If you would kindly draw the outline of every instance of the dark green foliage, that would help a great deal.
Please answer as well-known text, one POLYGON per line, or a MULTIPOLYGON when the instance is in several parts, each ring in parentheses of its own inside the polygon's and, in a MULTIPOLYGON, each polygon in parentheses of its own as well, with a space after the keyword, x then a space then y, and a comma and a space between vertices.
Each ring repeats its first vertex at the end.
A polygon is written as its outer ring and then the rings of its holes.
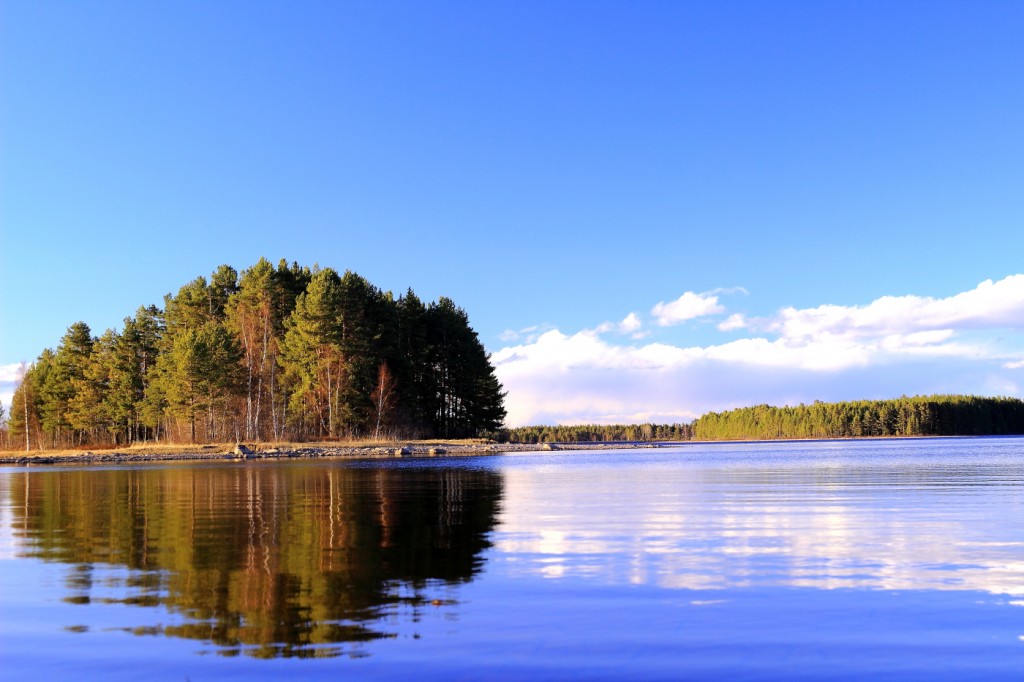
POLYGON ((251 440, 263 433, 271 433, 276 440, 283 433, 284 395, 279 389, 279 372, 280 342, 284 334, 284 323, 294 309, 298 294, 290 291, 297 277, 283 261, 277 272, 267 259, 262 258, 255 265, 242 273, 237 290, 230 298, 226 307, 226 323, 242 344, 245 387, 245 439, 251 440))
POLYGON ((207 440, 215 440, 218 436, 218 427, 217 412, 226 410, 231 397, 239 392, 241 352, 237 342, 224 325, 216 322, 208 322, 200 327, 183 329, 174 335, 172 344, 166 353, 160 356, 159 366, 160 370, 159 379, 171 414, 185 419, 190 427, 190 441, 196 442, 198 420, 206 413, 205 434, 207 440))
POLYGON ((802 404, 795 407, 777 407, 762 405, 703 415, 693 423, 693 437, 698 440, 912 436, 996 435, 1024 434, 1024 401, 1015 398, 950 395, 904 397, 888 400, 802 404))
POLYGON ((469 326, 465 311, 458 307, 448 298, 442 297, 438 302, 428 307, 424 316, 427 339, 426 352, 427 384, 430 388, 424 396, 433 432, 443 437, 465 437, 480 431, 493 431, 502 425, 506 414, 503 404, 504 394, 491 369, 489 358, 475 332, 469 326))
POLYGON ((634 442, 679 441, 689 440, 692 436, 692 430, 690 424, 647 424, 629 425, 581 425, 559 426, 529 426, 503 430, 494 435, 503 442, 533 444, 537 443, 600 442, 634 442))
POLYGON ((126 317, 123 332, 108 331, 96 340, 85 323, 72 324, 55 352, 47 350, 28 368, 14 399, 6 437, 30 447, 60 447, 166 439, 199 441, 264 440, 357 437, 384 432, 392 436, 471 436, 498 429, 505 418, 504 395, 487 356, 464 312, 447 298, 425 307, 411 291, 397 301, 352 271, 340 276, 331 268, 307 268, 281 260, 276 268, 263 258, 240 275, 231 266, 221 265, 208 279, 200 276, 164 298, 165 309, 140 307, 134 319, 126 317))
POLYGON ((322 438, 335 436, 340 414, 341 387, 347 378, 347 364, 341 348, 341 325, 338 313, 340 306, 340 279, 335 271, 329 268, 318 271, 311 280, 305 292, 299 295, 293 312, 285 324, 286 330, 281 347, 280 363, 290 392, 289 407, 293 416, 292 420, 303 433, 322 438))

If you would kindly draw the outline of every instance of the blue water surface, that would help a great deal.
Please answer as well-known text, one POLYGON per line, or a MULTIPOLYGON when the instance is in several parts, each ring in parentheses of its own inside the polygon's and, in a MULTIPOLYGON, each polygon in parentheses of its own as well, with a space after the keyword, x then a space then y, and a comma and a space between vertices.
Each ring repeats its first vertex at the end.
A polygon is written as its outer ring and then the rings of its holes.
POLYGON ((0 470, 0 675, 5 679, 271 679, 298 675, 306 679, 888 680, 1022 680, 1024 668, 1024 438, 968 438, 777 443, 687 444, 655 449, 529 453, 464 459, 370 462, 304 461, 124 467, 7 468, 0 470))

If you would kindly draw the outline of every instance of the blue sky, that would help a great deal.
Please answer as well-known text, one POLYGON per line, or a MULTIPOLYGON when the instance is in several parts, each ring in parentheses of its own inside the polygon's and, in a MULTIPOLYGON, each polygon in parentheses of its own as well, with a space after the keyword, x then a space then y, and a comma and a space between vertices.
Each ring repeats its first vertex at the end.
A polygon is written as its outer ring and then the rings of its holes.
POLYGON ((386 290, 413 288, 426 300, 447 294, 467 310, 509 391, 510 423, 681 419, 739 404, 881 397, 934 391, 1021 395, 1024 384, 1024 264, 1024 126, 1024 5, 1015 2, 493 2, 479 3, 7 2, 0 6, 0 401, 9 402, 15 365, 56 344, 69 324, 84 319, 97 333, 223 262, 242 269, 263 256, 355 270, 386 290))

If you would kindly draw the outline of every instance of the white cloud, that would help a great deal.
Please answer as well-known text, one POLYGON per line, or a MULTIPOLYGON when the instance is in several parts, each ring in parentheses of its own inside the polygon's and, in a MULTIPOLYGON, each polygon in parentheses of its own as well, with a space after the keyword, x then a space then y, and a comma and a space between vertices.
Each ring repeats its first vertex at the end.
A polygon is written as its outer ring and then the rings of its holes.
MULTIPOLYGON (((551 329, 531 342, 502 349, 492 355, 498 376, 508 391, 509 424, 688 420, 707 411, 758 403, 791 404, 810 401, 889 397, 902 394, 952 392, 1014 395, 1020 388, 1005 376, 1005 369, 1024 369, 1024 343, 1017 332, 1024 327, 1024 275, 1017 275, 944 299, 910 296, 881 298, 865 306, 825 306, 802 310, 787 308, 772 318, 758 320, 756 328, 766 333, 716 345, 683 347, 661 343, 618 345, 599 337, 600 331, 624 330, 627 322, 570 335, 551 329), (1011 353, 1000 349, 1016 343, 1011 353)), ((660 312, 679 317, 687 310, 713 310, 718 304, 713 295, 688 294, 677 301, 689 300, 668 312, 662 303, 660 312)), ((744 318, 734 314, 719 325, 730 330, 743 328, 744 318)))
POLYGON ((749 293, 745 287, 739 286, 734 287, 718 287, 706 293, 711 294, 719 295, 724 294, 737 294, 748 295, 749 293))
POLYGON ((595 334, 604 334, 614 331, 624 335, 631 335, 632 338, 637 339, 645 336, 647 332, 640 332, 643 323, 639 317, 635 312, 630 312, 620 323, 615 323, 607 321, 586 333, 595 334))
POLYGON ((694 318, 721 313, 725 311, 725 307, 718 303, 718 296, 711 292, 702 293, 686 292, 674 301, 668 303, 660 302, 653 307, 651 312, 660 326, 671 326, 694 318))
POLYGON ((737 313, 731 315, 722 322, 717 325, 717 329, 724 332, 747 328, 747 322, 742 314, 737 313))
POLYGON ((1024 328, 1024 275, 1013 275, 996 282, 987 279, 972 290, 942 299, 916 296, 882 297, 865 306, 848 306, 824 305, 810 309, 785 308, 768 324, 768 328, 789 339, 816 338, 826 333, 854 338, 945 329, 991 328, 996 327, 1024 328))
POLYGON ((21 368, 21 363, 12 363, 14 364, 0 365, 0 383, 15 383, 18 379, 21 368))
POLYGON ((18 382, 22 366, 21 363, 11 363, 13 364, 0 365, 0 404, 4 405, 5 411, 9 411, 12 401, 14 390, 18 382))
POLYGON ((828 342, 800 348, 789 347, 782 340, 744 339, 717 346, 685 348, 655 343, 637 346, 616 346, 592 333, 583 332, 570 336, 556 330, 545 333, 536 343, 502 349, 492 356, 499 379, 508 391, 508 425, 551 423, 675 422, 688 421, 705 412, 764 402, 776 404, 893 396, 905 393, 964 392, 990 392, 991 377, 978 369, 992 370, 992 362, 981 368, 973 367, 978 363, 958 355, 942 357, 878 351, 828 342))
POLYGON ((539 334, 552 328, 551 325, 532 325, 519 330, 506 329, 497 337, 502 341, 508 343, 524 340, 531 342, 537 338, 539 334))
POLYGON ((618 324, 619 331, 626 334, 635 332, 642 327, 642 322, 635 312, 631 312, 618 324))

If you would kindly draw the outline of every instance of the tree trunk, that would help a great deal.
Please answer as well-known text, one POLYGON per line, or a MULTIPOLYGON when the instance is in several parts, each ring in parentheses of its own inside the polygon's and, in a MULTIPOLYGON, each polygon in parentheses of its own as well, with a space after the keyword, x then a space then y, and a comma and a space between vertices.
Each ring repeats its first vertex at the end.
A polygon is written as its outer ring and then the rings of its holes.
POLYGON ((25 445, 26 452, 30 450, 30 430, 28 406, 28 399, 27 390, 24 389, 22 399, 23 399, 24 415, 25 445))

